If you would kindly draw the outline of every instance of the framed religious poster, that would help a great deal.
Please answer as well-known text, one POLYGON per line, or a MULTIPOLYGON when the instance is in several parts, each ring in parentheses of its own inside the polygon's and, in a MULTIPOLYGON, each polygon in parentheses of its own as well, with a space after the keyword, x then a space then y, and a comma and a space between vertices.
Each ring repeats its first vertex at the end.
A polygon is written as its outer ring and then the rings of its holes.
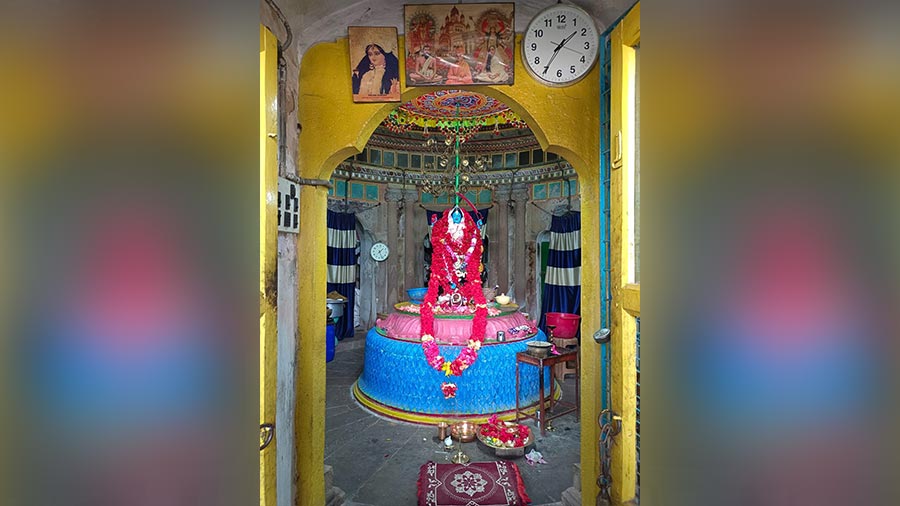
POLYGON ((353 102, 400 102, 400 86, 398 35, 396 27, 356 27, 350 26, 348 32, 353 102))
POLYGON ((406 86, 436 86, 481 84, 490 85, 512 85, 514 81, 514 56, 515 48, 514 3, 481 3, 477 4, 404 4, 406 76, 406 86))

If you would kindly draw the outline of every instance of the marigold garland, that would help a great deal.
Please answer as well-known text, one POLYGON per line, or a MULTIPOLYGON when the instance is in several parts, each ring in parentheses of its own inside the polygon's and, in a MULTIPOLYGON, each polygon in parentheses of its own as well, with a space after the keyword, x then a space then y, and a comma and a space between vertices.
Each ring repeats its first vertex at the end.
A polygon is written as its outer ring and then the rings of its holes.
MULTIPOLYGON (((420 309, 421 333, 422 346, 428 364, 436 370, 444 372, 446 376, 460 376, 462 372, 477 360, 478 352, 485 338, 487 315, 487 305, 481 285, 481 272, 483 268, 481 261, 483 248, 480 231, 474 221, 468 213, 462 213, 465 226, 462 238, 458 241, 454 240, 449 231, 449 224, 451 209, 447 209, 433 226, 431 236, 433 251, 431 275, 428 290, 420 309), (469 301, 474 301, 475 308, 471 335, 467 345, 454 360, 448 361, 442 356, 434 337, 434 312, 439 289, 443 289, 444 293, 458 292, 469 301), (458 271, 465 272, 465 282, 460 282, 458 271)), ((447 390, 443 389, 445 396, 449 398, 447 390)), ((453 397, 457 391, 453 388, 453 397)))

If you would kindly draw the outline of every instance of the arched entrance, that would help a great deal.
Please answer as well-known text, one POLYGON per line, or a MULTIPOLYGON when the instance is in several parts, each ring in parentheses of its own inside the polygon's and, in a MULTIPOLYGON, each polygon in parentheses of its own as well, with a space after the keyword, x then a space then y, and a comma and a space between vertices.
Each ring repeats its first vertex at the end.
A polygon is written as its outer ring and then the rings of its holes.
MULTIPOLYGON (((301 62, 298 117, 301 125, 298 162, 299 176, 310 181, 300 191, 300 232, 297 245, 306 253, 298 256, 298 295, 297 405, 295 424, 299 504, 324 504, 323 474, 325 417, 324 314, 319 306, 308 302, 323 299, 326 292, 326 226, 327 188, 316 183, 326 180, 341 161, 360 152, 375 129, 397 104, 354 104, 351 99, 347 39, 319 44, 309 49, 301 62)), ((579 175, 582 199, 582 305, 581 334, 590 336, 600 325, 599 161, 599 69, 595 68, 587 78, 569 88, 548 88, 529 78, 520 60, 515 60, 517 83, 511 86, 479 86, 477 91, 502 101, 527 122, 544 151, 555 153, 569 161, 579 175)), ((601 392, 600 346, 587 341, 581 348, 581 481, 583 497, 593 499, 599 491, 596 482, 599 471, 598 447, 601 392)), ((402 88, 402 101, 408 101, 435 88, 402 88)))

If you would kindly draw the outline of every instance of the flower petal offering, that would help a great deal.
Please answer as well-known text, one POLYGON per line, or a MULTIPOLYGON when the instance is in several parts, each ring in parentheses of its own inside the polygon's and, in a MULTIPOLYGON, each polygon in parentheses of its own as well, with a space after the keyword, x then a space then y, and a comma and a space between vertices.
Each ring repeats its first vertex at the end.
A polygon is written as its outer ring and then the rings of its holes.
POLYGON ((481 425, 479 429, 479 439, 489 446, 496 448, 521 448, 531 443, 531 435, 529 427, 525 425, 512 422, 507 422, 499 420, 497 415, 492 415, 487 423, 481 425))

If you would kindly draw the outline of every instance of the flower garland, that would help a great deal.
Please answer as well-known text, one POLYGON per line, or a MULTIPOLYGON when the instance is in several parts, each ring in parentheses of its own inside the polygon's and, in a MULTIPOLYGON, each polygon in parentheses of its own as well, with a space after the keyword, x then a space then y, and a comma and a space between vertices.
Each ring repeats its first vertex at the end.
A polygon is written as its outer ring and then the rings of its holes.
MULTIPOLYGON (((478 352, 484 340, 487 320, 487 306, 481 285, 481 274, 483 267, 481 260, 483 248, 480 231, 470 215, 462 211, 463 219, 461 237, 458 229, 450 230, 450 215, 454 208, 445 211, 442 216, 432 227, 432 275, 429 281, 428 290, 420 309, 422 347, 428 364, 436 370, 444 372, 446 376, 458 376, 477 360, 478 352), (442 288, 445 293, 460 293, 465 300, 474 302, 474 311, 472 331, 468 344, 453 361, 449 361, 442 356, 434 337, 434 315, 438 292, 442 288), (465 282, 459 281, 464 274, 465 282)), ((444 383, 441 389, 447 399, 456 395, 456 384, 444 383)))

